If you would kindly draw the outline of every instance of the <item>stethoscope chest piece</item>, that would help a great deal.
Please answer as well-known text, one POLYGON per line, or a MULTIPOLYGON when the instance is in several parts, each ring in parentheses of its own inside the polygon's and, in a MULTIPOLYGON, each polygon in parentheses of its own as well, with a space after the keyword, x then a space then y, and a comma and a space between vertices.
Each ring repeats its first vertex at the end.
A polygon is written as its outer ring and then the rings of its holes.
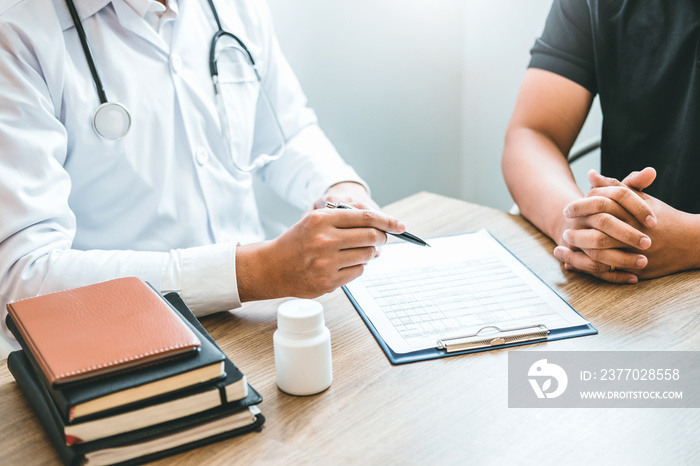
POLYGON ((93 128, 98 135, 106 139, 115 140, 120 139, 126 135, 130 128, 131 124, 131 119, 130 114, 126 107, 121 104, 113 102, 105 102, 96 109, 93 116, 93 128))

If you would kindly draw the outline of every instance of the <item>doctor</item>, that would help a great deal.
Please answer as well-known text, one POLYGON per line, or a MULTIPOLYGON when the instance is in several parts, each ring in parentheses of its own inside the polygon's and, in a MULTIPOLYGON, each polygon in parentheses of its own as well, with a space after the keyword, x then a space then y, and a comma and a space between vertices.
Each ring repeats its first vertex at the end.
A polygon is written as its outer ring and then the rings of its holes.
POLYGON ((253 0, 74 0, 76 15, 71 18, 71 0, 0 0, 0 300, 4 314, 6 302, 123 276, 139 276, 163 292, 178 291, 197 315, 232 309, 246 301, 289 296, 316 297, 356 278, 386 239, 384 232, 403 233, 404 224, 378 211, 360 177, 341 158, 320 128, 290 67, 281 54, 266 4, 253 0), (301 208, 315 207, 276 240, 265 241, 252 187, 253 176, 258 176, 284 198, 301 208), (327 200, 349 202, 368 210, 339 210, 322 208, 327 200))

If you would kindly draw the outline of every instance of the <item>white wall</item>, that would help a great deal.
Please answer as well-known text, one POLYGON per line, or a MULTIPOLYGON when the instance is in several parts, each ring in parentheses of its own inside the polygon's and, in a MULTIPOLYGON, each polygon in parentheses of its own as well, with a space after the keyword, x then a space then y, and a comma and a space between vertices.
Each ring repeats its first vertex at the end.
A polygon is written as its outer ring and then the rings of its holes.
MULTIPOLYGON (((314 0, 268 0, 283 50, 296 72, 323 127, 342 154, 370 184, 377 202, 385 204, 421 190, 427 190, 507 210, 512 202, 502 179, 500 161, 504 134, 529 57, 529 50, 542 29, 552 0, 360 0, 349 2, 314 0)), ((598 134, 601 118, 596 115, 585 127, 583 138, 598 134)))
MULTIPOLYGON (((462 142, 462 181, 460 195, 464 199, 491 206, 506 209, 512 202, 501 173, 500 162, 505 132, 516 101, 519 86, 530 58, 529 52, 536 38, 541 34, 552 0, 495 0, 487 1, 470 0, 465 2, 463 21, 465 33, 463 55, 465 73, 463 97, 462 142)), ((600 132, 600 113, 597 103, 579 138, 579 142, 594 137, 600 132)), ((581 161, 580 170, 575 171, 578 180, 582 177, 584 184, 587 164, 596 162, 592 160, 581 161)))

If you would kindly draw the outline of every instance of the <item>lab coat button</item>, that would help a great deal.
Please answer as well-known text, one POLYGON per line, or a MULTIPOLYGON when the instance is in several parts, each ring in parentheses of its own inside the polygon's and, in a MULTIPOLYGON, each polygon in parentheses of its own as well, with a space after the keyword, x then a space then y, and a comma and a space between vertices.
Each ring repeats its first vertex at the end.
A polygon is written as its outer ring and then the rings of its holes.
POLYGON ((196 150, 195 155, 195 159, 199 165, 204 165, 208 162, 209 154, 207 150, 203 148, 200 148, 196 150))
POLYGON ((177 55, 172 55, 170 58, 170 65, 172 72, 177 74, 181 69, 182 67, 182 62, 181 58, 177 55))

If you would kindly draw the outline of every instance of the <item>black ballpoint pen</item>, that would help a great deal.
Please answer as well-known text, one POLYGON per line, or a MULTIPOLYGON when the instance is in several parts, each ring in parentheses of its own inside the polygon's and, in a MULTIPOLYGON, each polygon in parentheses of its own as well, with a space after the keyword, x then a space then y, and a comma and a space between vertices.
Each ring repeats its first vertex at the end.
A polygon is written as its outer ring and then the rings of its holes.
MULTIPOLYGON (((395 237, 414 244, 421 246, 425 246, 430 247, 430 245, 422 239, 406 231, 400 234, 384 232, 395 237)), ((356 210, 360 210, 355 207, 347 204, 341 203, 326 202, 325 206, 328 208, 349 209, 356 210)))

